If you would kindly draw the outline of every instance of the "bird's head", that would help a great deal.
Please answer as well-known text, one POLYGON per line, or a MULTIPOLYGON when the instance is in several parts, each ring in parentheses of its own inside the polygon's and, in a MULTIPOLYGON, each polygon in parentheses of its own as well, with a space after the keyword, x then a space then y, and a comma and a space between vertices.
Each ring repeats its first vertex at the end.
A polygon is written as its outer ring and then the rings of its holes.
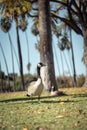
POLYGON ((46 66, 46 65, 41 62, 37 64, 37 73, 40 78, 40 71, 41 67, 46 66))
POLYGON ((44 66, 47 66, 41 62, 37 64, 37 67, 40 68, 44 66))

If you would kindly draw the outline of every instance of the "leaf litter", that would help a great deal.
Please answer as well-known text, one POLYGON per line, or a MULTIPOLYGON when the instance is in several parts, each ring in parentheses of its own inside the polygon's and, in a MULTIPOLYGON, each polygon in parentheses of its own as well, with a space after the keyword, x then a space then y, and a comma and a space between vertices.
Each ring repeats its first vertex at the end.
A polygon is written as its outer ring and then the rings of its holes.
MULTIPOLYGON (((87 105, 87 97, 78 97, 78 94, 75 98, 71 95, 67 96, 60 97, 56 97, 52 99, 49 98, 49 97, 46 99, 41 99, 41 103, 40 104, 36 103, 32 104, 29 102, 25 100, 20 102, 13 102, 3 103, 1 104, 0 102, 0 130, 6 129, 7 130, 46 130, 74 130, 72 129, 78 130, 82 130, 82 129, 86 130, 87 126, 87 105)), ((23 95, 18 95, 18 96, 23 98, 24 94, 23 92, 23 95)), ((73 90, 73 93, 77 93, 75 88, 75 90, 73 90)), ((13 96, 15 99, 15 95, 16 97, 18 93, 16 95, 16 92, 13 96)), ((12 98, 12 94, 11 97, 8 93, 9 98, 12 98)), ((5 96, 4 94, 4 98, 6 98, 5 96)), ((79 92, 81 93, 80 89, 79 92)), ((69 94, 69 89, 68 92, 69 94)), ((71 89, 70 90, 71 92, 71 89)))

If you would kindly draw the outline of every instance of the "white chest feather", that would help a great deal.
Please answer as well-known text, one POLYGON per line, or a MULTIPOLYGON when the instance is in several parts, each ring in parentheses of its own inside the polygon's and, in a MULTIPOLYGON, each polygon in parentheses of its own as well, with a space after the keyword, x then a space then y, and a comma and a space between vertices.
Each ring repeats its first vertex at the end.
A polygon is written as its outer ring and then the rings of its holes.
POLYGON ((47 66, 43 66, 41 69, 40 73, 42 81, 42 83, 44 87, 45 91, 47 88, 47 66))
POLYGON ((40 85, 42 81, 41 82, 41 78, 38 78, 38 79, 35 84, 35 86, 39 86, 40 85))

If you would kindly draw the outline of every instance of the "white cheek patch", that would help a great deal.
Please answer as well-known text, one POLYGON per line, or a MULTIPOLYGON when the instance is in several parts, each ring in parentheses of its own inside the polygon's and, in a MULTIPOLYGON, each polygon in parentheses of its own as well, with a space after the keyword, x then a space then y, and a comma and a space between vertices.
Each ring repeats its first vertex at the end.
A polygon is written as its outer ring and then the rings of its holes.
POLYGON ((39 64, 36 66, 41 67, 41 65, 39 64))

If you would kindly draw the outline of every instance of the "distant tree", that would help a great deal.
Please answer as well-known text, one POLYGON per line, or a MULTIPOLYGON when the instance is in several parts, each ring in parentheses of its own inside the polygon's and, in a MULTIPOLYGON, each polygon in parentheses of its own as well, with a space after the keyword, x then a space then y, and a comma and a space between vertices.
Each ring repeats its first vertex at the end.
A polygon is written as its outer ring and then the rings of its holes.
POLYGON ((14 62, 13 49, 11 37, 9 31, 8 33, 9 40, 10 42, 11 52, 12 60, 12 64, 13 76, 14 86, 13 87, 13 91, 15 91, 15 75, 14 62))
MULTIPOLYGON (((73 76, 73 81, 72 79, 73 83, 72 81, 74 87, 75 85, 76 87, 76 72, 74 58, 74 54, 73 50, 72 37, 70 32, 70 36, 69 34, 70 38, 69 36, 70 40, 71 41, 69 41, 67 32, 65 30, 64 33, 62 35, 58 44, 58 46, 62 52, 63 52, 65 61, 68 68, 68 70, 70 74, 71 77, 71 75, 70 70, 68 65, 67 60, 65 56, 64 51, 65 49, 69 51, 71 48, 72 56, 72 63, 71 68, 71 70, 73 65, 73 72, 72 70, 73 76)), ((61 55, 62 65, 62 69, 63 67, 63 60, 61 55)), ((69 28, 68 31, 70 31, 69 28)), ((64 69, 63 70, 64 72, 64 69)))
POLYGON ((70 33, 70 39, 71 47, 72 57, 73 69, 73 86, 76 87, 77 86, 76 73, 75 62, 74 57, 74 53, 72 41, 72 36, 71 29, 69 29, 70 33))
MULTIPOLYGON (((66 46, 65 46, 64 42, 60 41, 62 42, 58 42, 58 46, 61 51, 62 52, 64 51, 66 46)), ((65 77, 64 70, 63 57, 61 52, 60 54, 61 60, 61 61, 63 73, 63 77, 65 77)))
POLYGON ((3 88, 4 86, 3 85, 4 73, 2 70, 1 65, 1 61, 0 64, 0 85, 1 89, 0 87, 1 92, 3 92, 3 88))
MULTIPOLYGON (((58 0, 50 0, 51 2, 55 2, 57 4, 58 8, 54 10, 53 11, 51 14, 52 16, 65 23, 78 34, 82 36, 84 41, 84 57, 86 68, 87 71, 87 0, 82 0, 84 1, 78 0, 63 0, 65 1, 61 0, 62 1, 58 0), (59 6, 58 6, 59 4, 61 8, 62 5, 62 10, 59 10, 59 6), (61 13, 63 14, 61 15, 60 15, 61 13), (61 12, 65 12, 63 13, 61 12)), ((87 87, 87 72, 86 74, 86 78, 85 82, 84 87, 87 87)))
POLYGON ((28 13, 30 9, 30 3, 28 2, 27 4, 27 1, 21 1, 23 0, 16 1, 18 0, 12 1, 14 0, 9 0, 8 2, 3 0, 0 4, 0 8, 1 6, 0 11, 1 13, 2 11, 2 16, 4 16, 8 18, 8 19, 12 19, 10 18, 14 19, 16 26, 17 41, 18 49, 19 58, 20 68, 21 82, 21 90, 25 90, 24 84, 23 69, 23 64, 21 50, 20 40, 19 35, 18 26, 19 18, 21 17, 25 17, 28 13))
POLYGON ((14 19, 16 24, 16 28, 17 40, 18 50, 19 58, 20 68, 21 82, 21 89, 22 91, 25 90, 24 83, 23 70, 23 65, 22 56, 21 47, 19 35, 18 24, 18 19, 16 15, 17 15, 16 13, 14 19))
POLYGON ((27 70, 28 68, 28 73, 30 73, 30 61, 29 48, 29 44, 27 32, 26 30, 28 25, 28 21, 26 17, 24 16, 23 18, 23 15, 20 19, 19 24, 19 28, 24 32, 25 32, 26 41, 27 47, 27 51, 28 61, 27 70), (28 67, 28 65, 29 65, 29 66, 28 67))
MULTIPOLYGON (((12 20, 8 17, 7 16, 3 16, 1 19, 1 23, 0 21, 1 25, 2 32, 3 31, 6 33, 8 33, 8 36, 10 44, 11 51, 12 63, 12 69, 14 74, 14 62, 13 53, 12 42, 11 37, 9 31, 11 27, 12 20)), ((14 79, 14 85, 13 89, 15 92, 15 76, 14 79)))
POLYGON ((3 57, 5 63, 7 74, 8 84, 7 84, 10 91, 10 85, 9 72, 7 62, 5 54, 1 43, 0 42, 0 47, 3 57))
POLYGON ((30 72, 31 64, 32 63, 28 63, 27 66, 28 71, 30 72))

